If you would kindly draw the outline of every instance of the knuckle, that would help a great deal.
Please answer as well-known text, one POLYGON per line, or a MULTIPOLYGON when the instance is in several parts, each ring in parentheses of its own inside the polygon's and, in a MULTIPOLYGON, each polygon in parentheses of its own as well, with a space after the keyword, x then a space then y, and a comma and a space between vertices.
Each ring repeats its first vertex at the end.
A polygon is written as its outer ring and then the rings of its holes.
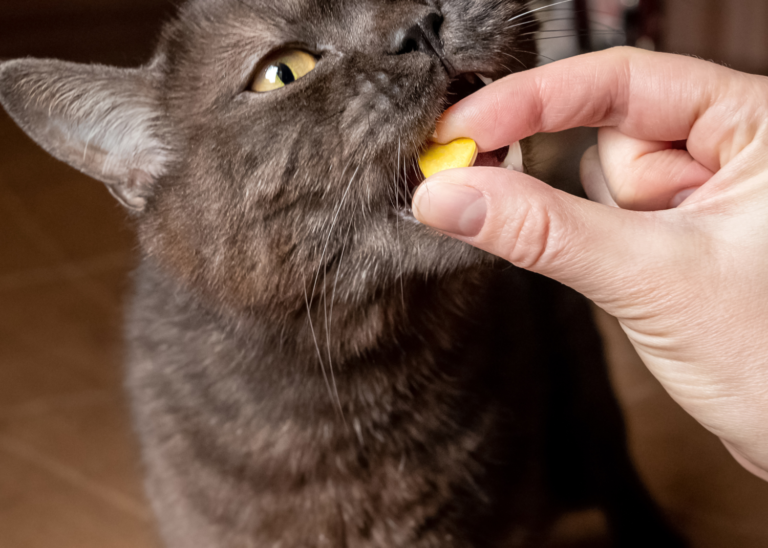
POLYGON ((611 193, 616 203, 621 207, 625 209, 634 209, 638 201, 638 197, 636 187, 632 181, 623 180, 620 184, 614 185, 611 187, 611 193))
POLYGON ((564 247, 562 224, 557 215, 553 214, 551 206, 552 196, 548 196, 546 200, 537 193, 524 199, 520 199, 512 213, 507 212, 500 215, 501 222, 495 231, 493 237, 497 243, 498 254, 521 268, 534 271, 545 270, 556 260, 564 247))

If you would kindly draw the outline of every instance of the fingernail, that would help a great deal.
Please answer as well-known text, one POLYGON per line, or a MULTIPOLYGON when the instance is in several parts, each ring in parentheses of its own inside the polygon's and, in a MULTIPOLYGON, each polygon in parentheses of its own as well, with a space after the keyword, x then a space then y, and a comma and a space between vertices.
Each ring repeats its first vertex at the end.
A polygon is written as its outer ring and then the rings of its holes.
POLYGON ((469 237, 477 235, 483 227, 487 212, 487 205, 484 195, 476 189, 461 185, 437 181, 429 181, 422 184, 417 190, 413 200, 413 208, 414 214, 419 221, 436 229, 458 235, 469 237))

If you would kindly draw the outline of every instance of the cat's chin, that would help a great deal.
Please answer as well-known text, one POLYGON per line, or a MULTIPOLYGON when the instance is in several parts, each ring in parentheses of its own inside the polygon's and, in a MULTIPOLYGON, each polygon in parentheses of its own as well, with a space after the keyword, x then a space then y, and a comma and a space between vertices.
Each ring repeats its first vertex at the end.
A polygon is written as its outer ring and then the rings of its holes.
POLYGON ((399 220, 404 221, 408 223, 420 224, 413 214, 412 208, 409 206, 404 207, 395 210, 395 214, 399 220))

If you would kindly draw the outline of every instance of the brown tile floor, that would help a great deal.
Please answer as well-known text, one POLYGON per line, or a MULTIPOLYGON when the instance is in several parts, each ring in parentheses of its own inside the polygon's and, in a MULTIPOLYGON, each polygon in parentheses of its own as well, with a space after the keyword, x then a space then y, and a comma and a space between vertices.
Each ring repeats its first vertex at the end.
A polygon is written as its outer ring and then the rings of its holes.
MULTIPOLYGON (((124 214, 102 186, 47 157, 17 130, 4 113, 0 113, 0 548, 156 548, 160 547, 140 487, 140 467, 121 386, 120 355, 121 304, 127 287, 127 275, 134 258, 134 240, 124 214)), ((749 475, 733 462, 717 440, 684 414, 645 370, 614 321, 599 313, 617 388, 627 413, 632 447, 639 469, 655 495, 696 548, 768 547, 768 485, 749 475)), ((571 516, 560 524, 552 546, 568 548, 601 546, 602 518, 593 512, 571 516)), ((107 60, 121 56, 106 52, 96 57, 107 60)))

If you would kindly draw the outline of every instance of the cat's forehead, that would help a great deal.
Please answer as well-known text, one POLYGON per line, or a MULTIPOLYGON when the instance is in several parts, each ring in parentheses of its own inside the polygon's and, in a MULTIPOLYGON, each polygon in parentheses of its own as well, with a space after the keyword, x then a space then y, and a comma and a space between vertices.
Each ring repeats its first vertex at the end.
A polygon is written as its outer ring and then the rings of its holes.
POLYGON ((375 28, 377 20, 386 15, 401 0, 192 0, 181 13, 181 22, 200 28, 210 25, 214 28, 223 24, 231 25, 230 30, 235 32, 249 30, 273 34, 296 32, 332 33, 343 29, 347 35, 365 33, 375 28))
MULTIPOLYGON (((181 10, 175 23, 168 28, 166 34, 167 42, 181 43, 185 51, 196 51, 197 55, 212 56, 238 48, 238 43, 249 49, 251 53, 264 53, 273 48, 293 43, 316 47, 320 50, 346 50, 378 52, 394 27, 407 24, 414 13, 432 9, 430 4, 412 0, 190 0, 181 10)), ((449 0, 442 4, 455 4, 474 0, 449 0)))

